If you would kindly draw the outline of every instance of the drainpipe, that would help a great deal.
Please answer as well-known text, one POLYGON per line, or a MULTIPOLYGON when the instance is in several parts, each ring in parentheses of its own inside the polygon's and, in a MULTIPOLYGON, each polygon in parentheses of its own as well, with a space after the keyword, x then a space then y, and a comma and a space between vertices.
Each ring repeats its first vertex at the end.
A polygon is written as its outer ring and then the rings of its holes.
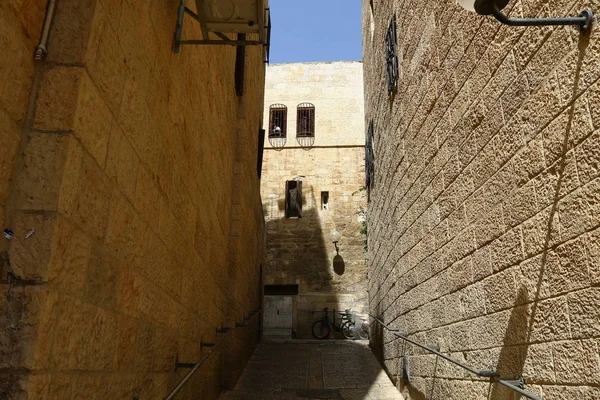
POLYGON ((47 54, 46 46, 49 32, 52 21, 55 8, 56 0, 49 0, 47 7, 42 34, 40 41, 35 51, 34 60, 39 61, 44 60, 47 54))

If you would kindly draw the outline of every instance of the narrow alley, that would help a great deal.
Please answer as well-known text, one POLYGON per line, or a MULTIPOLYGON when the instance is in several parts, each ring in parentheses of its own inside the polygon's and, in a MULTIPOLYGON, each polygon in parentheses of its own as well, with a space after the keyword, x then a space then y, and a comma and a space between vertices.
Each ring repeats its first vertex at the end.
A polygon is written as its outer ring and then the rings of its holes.
POLYGON ((253 399, 272 400, 318 399, 371 400, 402 400, 403 396, 399 393, 383 370, 368 346, 368 341, 356 341, 334 340, 327 341, 301 340, 268 340, 259 344, 234 389, 221 395, 220 400, 249 400, 253 399))

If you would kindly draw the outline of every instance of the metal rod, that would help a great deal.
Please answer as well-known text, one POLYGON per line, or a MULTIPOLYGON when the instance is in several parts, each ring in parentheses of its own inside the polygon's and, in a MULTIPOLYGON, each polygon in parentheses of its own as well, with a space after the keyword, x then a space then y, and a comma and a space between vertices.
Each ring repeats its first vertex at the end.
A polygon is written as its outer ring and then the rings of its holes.
POLYGON ((592 11, 586 10, 581 13, 579 17, 548 18, 511 18, 507 16, 499 9, 498 5, 494 2, 491 10, 494 17, 502 23, 511 26, 556 26, 575 25, 580 27, 581 31, 587 30, 591 25, 594 19, 594 15, 592 11))
POLYGON ((222 339, 202 358, 182 380, 176 388, 172 391, 170 395, 165 398, 165 400, 172 400, 194 374, 198 369, 208 358, 217 347, 218 345, 223 339, 222 339))
POLYGON ((243 41, 231 40, 227 42, 220 40, 183 40, 179 43, 183 45, 191 45, 205 44, 214 45, 230 45, 234 46, 239 45, 264 45, 259 41, 243 41))
POLYGON ((223 34, 224 33, 218 32, 211 32, 214 34, 223 40, 223 41, 228 42, 232 40, 232 39, 223 34))
POLYGON ((197 12, 200 19, 200 23, 202 35, 203 39, 208 40, 209 38, 207 23, 206 17, 204 13, 204 0, 195 0, 197 12))
POLYGON ((266 50, 266 59, 265 61, 268 65, 270 58, 270 47, 271 27, 272 25, 270 13, 270 8, 267 8, 266 10, 268 14, 267 15, 266 25, 267 33, 266 44, 265 42, 266 50))
MULTIPOLYGON (((186 375, 176 387, 164 400, 172 400, 195 373, 225 339, 229 335, 223 335, 214 345, 208 352, 186 375)), ((262 308, 255 312, 253 317, 260 314, 263 310, 262 308)))
POLYGON ((56 0, 49 0, 47 7, 42 33, 39 44, 36 48, 34 55, 34 60, 40 61, 46 58, 47 52, 47 47, 46 47, 53 16, 55 10, 56 0))
POLYGON ((543 400, 542 398, 530 393, 519 387, 513 384, 514 380, 509 380, 499 379, 499 372, 492 370, 477 370, 469 366, 464 364, 459 361, 447 356, 432 348, 421 344, 405 336, 399 334, 393 331, 381 320, 372 314, 370 313, 366 313, 370 316, 382 326, 396 336, 404 340, 439 356, 446 360, 467 370, 481 377, 486 377, 512 390, 517 392, 526 397, 533 400, 543 400))
POLYGON ((485 377, 496 378, 500 376, 498 372, 493 370, 477 370, 461 362, 443 354, 438 351, 427 346, 419 343, 411 339, 404 335, 399 334, 393 331, 384 324, 381 320, 370 313, 367 313, 386 329, 390 331, 394 335, 400 338, 425 350, 435 354, 440 357, 473 373, 481 377, 485 377))
POLYGON ((502 385, 512 390, 517 392, 526 397, 533 400, 543 400, 542 398, 532 394, 504 380, 498 378, 497 383, 502 385))
POLYGON ((185 13, 187 14, 198 22, 201 23, 200 17, 195 13, 189 9, 190 8, 185 7, 185 13))
POLYGON ((177 21, 176 28, 174 36, 173 45, 173 53, 179 53, 180 51, 181 40, 185 10, 187 9, 185 5, 185 0, 180 0, 180 3, 178 11, 177 21))

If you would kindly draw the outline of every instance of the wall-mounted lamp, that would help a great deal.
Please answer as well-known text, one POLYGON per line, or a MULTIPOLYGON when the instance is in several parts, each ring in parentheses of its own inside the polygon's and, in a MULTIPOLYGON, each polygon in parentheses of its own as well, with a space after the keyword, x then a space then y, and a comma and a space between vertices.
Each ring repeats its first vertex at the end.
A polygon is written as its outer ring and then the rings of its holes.
POLYGON ((335 230, 331 232, 330 237, 331 240, 334 244, 336 251, 337 255, 339 255, 339 249, 337 245, 337 244, 341 238, 341 234, 337 231, 335 230))
POLYGON ((575 25, 579 26, 581 31, 585 31, 591 28, 595 16, 591 10, 585 10, 577 17, 551 18, 510 18, 503 14, 501 10, 508 4, 509 0, 457 0, 460 5, 467 10, 475 12, 481 15, 493 15, 499 21, 504 24, 512 26, 526 26, 575 25))

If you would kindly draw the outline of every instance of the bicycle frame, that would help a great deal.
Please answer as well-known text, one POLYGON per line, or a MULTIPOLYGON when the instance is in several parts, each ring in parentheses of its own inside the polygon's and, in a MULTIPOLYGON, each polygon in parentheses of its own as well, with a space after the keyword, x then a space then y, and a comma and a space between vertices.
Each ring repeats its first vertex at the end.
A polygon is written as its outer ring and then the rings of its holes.
POLYGON ((329 326, 329 325, 333 326, 334 330, 337 332, 341 332, 342 330, 342 326, 345 321, 350 321, 351 323, 351 319, 350 319, 344 315, 340 317, 340 321, 341 322, 337 323, 336 318, 336 311, 334 308, 332 312, 333 314, 333 321, 329 316, 329 312, 331 312, 327 309, 321 310, 325 315, 322 318, 323 323, 329 326))

